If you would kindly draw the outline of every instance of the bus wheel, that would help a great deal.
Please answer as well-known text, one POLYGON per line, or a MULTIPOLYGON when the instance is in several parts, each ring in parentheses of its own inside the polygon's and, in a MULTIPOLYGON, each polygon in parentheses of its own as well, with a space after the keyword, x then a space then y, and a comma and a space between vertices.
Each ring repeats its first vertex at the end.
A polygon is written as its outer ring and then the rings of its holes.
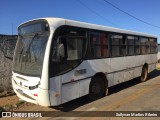
POLYGON ((141 82, 143 82, 147 80, 148 74, 148 68, 145 66, 143 66, 141 76, 141 82))
POLYGON ((105 96, 107 91, 108 93, 108 88, 106 91, 104 81, 101 77, 97 76, 96 76, 94 77, 93 77, 90 83, 89 90, 89 99, 93 101, 98 99, 104 96, 104 94, 105 96))

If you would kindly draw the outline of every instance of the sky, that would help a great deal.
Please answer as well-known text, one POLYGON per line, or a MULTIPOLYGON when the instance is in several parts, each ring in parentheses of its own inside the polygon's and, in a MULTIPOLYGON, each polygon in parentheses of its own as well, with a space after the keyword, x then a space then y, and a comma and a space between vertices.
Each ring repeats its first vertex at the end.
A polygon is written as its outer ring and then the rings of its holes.
MULTIPOLYGON (((0 34, 17 34, 17 27, 22 23, 33 19, 45 17, 56 17, 63 18, 85 22, 101 25, 136 31, 150 34, 155 35, 159 38, 160 38, 160 0, 106 0, 108 1, 115 5, 119 8, 129 13, 138 18, 154 25, 159 26, 159 28, 154 27, 150 26, 132 18, 125 14, 119 11, 112 6, 108 4, 102 0, 0 0, 0 34)), ((158 42, 160 43, 160 41, 158 38, 158 42)))

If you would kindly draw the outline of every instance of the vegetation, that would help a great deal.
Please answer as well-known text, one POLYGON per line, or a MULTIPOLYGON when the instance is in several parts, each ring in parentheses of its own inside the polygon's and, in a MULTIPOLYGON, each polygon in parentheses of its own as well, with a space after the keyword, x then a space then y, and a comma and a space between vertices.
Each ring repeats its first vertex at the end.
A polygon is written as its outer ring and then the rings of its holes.
POLYGON ((5 110, 11 110, 20 106, 25 103, 24 101, 20 100, 15 103, 17 104, 12 105, 14 104, 7 104, 2 108, 5 110))
POLYGON ((17 107, 18 107, 24 103, 24 101, 20 100, 16 103, 17 107))

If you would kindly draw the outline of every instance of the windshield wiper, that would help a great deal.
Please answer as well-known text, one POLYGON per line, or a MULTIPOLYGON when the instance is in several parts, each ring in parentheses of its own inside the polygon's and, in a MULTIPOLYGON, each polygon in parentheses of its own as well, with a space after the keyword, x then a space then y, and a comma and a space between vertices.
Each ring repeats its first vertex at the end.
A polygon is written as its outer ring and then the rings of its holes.
POLYGON ((31 42, 30 42, 26 52, 26 57, 28 62, 28 57, 30 56, 27 56, 31 53, 29 53, 31 45, 36 37, 38 37, 38 35, 40 34, 36 33, 31 40, 31 42))
MULTIPOLYGON (((23 45, 22 48, 20 52, 18 53, 20 54, 19 59, 19 64, 22 56, 22 54, 24 50, 23 45)), ((20 38, 18 39, 23 39, 23 36, 21 35, 19 35, 20 38)))
POLYGON ((27 49, 26 54, 30 49, 30 47, 33 42, 33 40, 40 34, 36 33, 33 37, 30 43, 29 44, 28 48, 27 49))
POLYGON ((18 53, 20 54, 19 59, 19 64, 20 62, 23 51, 23 45, 22 48, 20 52, 18 53))

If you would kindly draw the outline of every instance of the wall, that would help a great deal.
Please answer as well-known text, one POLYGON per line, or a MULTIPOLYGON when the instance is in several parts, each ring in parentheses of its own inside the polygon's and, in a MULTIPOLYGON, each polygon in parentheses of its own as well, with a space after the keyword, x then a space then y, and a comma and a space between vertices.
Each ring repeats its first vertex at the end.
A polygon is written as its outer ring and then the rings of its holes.
POLYGON ((12 88, 11 83, 11 75, 12 65, 12 61, 4 57, 3 53, 2 52, 1 50, 0 53, 0 57, 1 55, 0 64, 0 93, 2 91, 9 90, 9 92, 12 88))
POLYGON ((11 79, 12 71, 12 60, 5 58, 3 54, 2 49, 3 45, 2 45, 4 40, 7 39, 17 39, 17 36, 16 35, 10 36, 12 35, 0 35, 0 92, 5 91, 11 91, 12 89, 11 79))

